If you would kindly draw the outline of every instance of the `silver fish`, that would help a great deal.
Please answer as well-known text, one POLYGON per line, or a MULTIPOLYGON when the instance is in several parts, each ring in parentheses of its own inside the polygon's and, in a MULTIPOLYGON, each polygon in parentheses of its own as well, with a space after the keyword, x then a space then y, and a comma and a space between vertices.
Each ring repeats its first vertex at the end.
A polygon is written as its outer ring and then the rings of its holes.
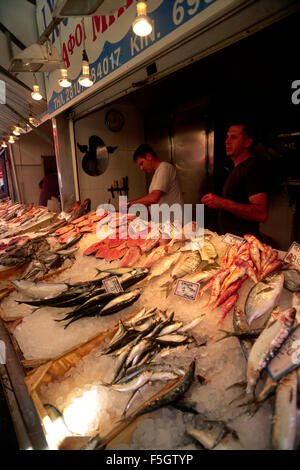
POLYGON ((196 251, 194 251, 184 256, 180 263, 177 263, 171 272, 171 277, 175 280, 179 278, 182 278, 188 274, 193 273, 199 266, 202 260, 201 257, 200 253, 196 251))
POLYGON ((114 313, 123 309, 130 305, 137 300, 141 293, 139 289, 135 289, 137 290, 132 291, 122 294, 111 301, 107 304, 100 310, 99 315, 102 316, 114 313))
POLYGON ((247 297, 245 305, 245 311, 248 321, 249 325, 256 319, 260 317, 268 311, 268 310, 273 308, 277 303, 283 288, 284 278, 283 273, 275 273, 268 276, 261 281, 254 285, 250 291, 247 297))
POLYGON ((275 411, 274 421, 272 433, 272 450, 293 450, 296 434, 296 428, 297 396, 297 372, 294 370, 282 378, 276 390, 275 411))
POLYGON ((184 323, 180 322, 175 322, 168 325, 161 330, 158 334, 157 337, 158 337, 171 334, 178 330, 182 325, 184 323))
POLYGON ((187 336, 176 334, 171 334, 167 335, 161 336, 155 338, 155 340, 158 344, 171 345, 177 345, 182 344, 188 341, 189 338, 187 336))
POLYGON ((128 367, 132 362, 134 366, 135 365, 138 359, 144 352, 149 350, 152 346, 152 344, 149 340, 145 339, 143 339, 137 344, 133 347, 129 354, 127 359, 126 360, 125 366, 128 367))
POLYGON ((295 319, 296 311, 293 307, 283 312, 275 322, 267 328, 264 329, 255 342, 250 352, 247 365, 247 383, 246 394, 253 394, 261 372, 267 365, 269 361, 280 347, 288 335, 292 328, 295 319))
POLYGON ((202 319, 202 316, 196 318, 190 322, 184 325, 180 328, 178 329, 177 333, 182 334, 186 333, 188 331, 194 328, 199 324, 202 319))
POLYGON ((153 266, 151 268, 150 273, 147 278, 147 282, 149 282, 149 280, 153 278, 161 275, 168 271, 178 260, 181 255, 180 251, 166 256, 155 262, 153 266))
POLYGON ((29 281, 23 280, 12 280, 11 282, 18 291, 27 295, 33 298, 42 299, 53 297, 67 291, 69 288, 68 284, 64 283, 65 282, 59 283, 49 283, 43 282, 37 283, 29 281))
POLYGON ((151 379, 152 372, 146 370, 139 375, 135 377, 135 378, 128 382, 123 384, 113 384, 110 386, 112 390, 116 390, 121 392, 125 392, 132 391, 136 390, 142 386, 146 383, 151 379))

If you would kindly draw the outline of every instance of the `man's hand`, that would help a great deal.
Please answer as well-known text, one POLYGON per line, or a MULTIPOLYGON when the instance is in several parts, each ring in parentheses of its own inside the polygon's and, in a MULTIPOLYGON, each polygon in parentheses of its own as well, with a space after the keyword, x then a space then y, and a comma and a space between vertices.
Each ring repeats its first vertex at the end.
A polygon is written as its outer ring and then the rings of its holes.
POLYGON ((212 193, 208 193, 202 197, 201 202, 211 209, 217 209, 222 208, 222 198, 212 193))

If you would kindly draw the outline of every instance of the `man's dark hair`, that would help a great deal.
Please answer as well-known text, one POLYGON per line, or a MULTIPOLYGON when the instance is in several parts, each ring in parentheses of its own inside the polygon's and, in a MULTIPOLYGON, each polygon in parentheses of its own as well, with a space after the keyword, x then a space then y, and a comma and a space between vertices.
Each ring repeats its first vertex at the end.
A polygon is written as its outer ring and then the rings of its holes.
POLYGON ((142 158, 146 158, 146 154, 148 153, 152 155, 157 158, 157 156, 155 152, 152 147, 146 144, 141 144, 136 150, 133 156, 133 159, 135 163, 139 157, 142 158))
POLYGON ((242 119, 236 118, 238 119, 233 119, 229 122, 228 127, 238 125, 242 125, 244 128, 244 132, 249 138, 253 139, 253 143, 252 145, 256 142, 257 138, 256 131, 254 128, 254 127, 251 122, 246 119, 240 118, 242 119))

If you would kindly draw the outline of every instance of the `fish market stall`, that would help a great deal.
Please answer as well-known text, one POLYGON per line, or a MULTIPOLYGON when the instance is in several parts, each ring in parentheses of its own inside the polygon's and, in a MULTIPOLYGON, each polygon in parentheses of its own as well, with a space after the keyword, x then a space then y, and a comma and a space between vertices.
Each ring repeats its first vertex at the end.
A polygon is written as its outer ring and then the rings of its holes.
MULTIPOLYGON (((297 411, 296 400, 299 369, 295 369, 278 380, 271 380, 266 371, 266 366, 299 321, 299 269, 282 261, 285 255, 247 235, 237 243, 227 245, 217 233, 204 230, 203 245, 197 237, 184 238, 174 231, 166 238, 154 238, 150 228, 140 225, 140 237, 121 237, 122 232, 130 233, 130 219, 97 213, 97 233, 87 232, 78 242, 75 260, 68 268, 43 281, 20 280, 14 283, 14 289, 1 301, 1 312, 6 324, 11 323, 9 331, 26 374, 25 381, 37 411, 50 447, 62 449, 94 448, 119 449, 250 449, 297 448, 295 417, 297 411), (61 434, 54 441, 53 426, 59 422, 61 434)), ((96 215, 87 213, 79 224, 96 215)), ((58 239, 63 234, 58 228, 53 238, 58 239)))

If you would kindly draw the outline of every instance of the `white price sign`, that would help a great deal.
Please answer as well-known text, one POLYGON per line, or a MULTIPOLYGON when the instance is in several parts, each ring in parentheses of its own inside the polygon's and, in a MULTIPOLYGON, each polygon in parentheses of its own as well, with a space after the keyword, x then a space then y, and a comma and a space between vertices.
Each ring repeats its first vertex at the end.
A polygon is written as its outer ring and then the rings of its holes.
POLYGON ((105 289, 107 293, 116 293, 124 291, 121 285, 117 276, 113 276, 111 277, 102 281, 102 282, 105 289))
POLYGON ((194 301, 196 300, 199 288, 199 284, 179 279, 177 282, 174 294, 175 295, 182 297, 188 300, 194 301))
POLYGON ((241 244, 245 242, 245 239, 241 237, 228 233, 226 233, 222 240, 223 242, 229 245, 233 245, 233 244, 237 243, 241 244))
POLYGON ((293 242, 287 253, 287 254, 284 259, 284 262, 288 263, 293 264, 300 267, 300 244, 296 242, 293 242))

